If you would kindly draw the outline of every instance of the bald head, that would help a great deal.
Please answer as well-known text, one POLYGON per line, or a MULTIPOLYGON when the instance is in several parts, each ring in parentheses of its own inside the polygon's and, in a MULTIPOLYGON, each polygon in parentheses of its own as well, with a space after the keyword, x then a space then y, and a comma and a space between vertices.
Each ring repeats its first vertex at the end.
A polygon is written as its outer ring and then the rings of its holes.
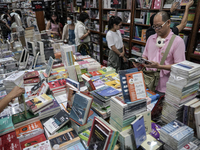
POLYGON ((170 19, 170 17, 168 13, 164 11, 161 11, 157 13, 156 16, 161 16, 162 17, 162 21, 165 22, 170 19))

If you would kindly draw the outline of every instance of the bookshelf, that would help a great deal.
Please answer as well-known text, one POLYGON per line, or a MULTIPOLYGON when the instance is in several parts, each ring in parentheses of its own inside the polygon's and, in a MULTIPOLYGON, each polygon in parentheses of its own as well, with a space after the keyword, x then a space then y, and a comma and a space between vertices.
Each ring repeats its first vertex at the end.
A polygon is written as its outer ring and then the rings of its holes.
MULTIPOLYGON (((161 10, 168 11, 169 13, 170 9, 168 8, 163 8, 163 6, 166 0, 162 0, 162 6, 158 9, 153 9, 150 7, 149 9, 145 8, 138 8, 137 4, 137 0, 132 0, 132 2, 131 9, 125 9, 124 6, 118 9, 119 8, 104 8, 104 0, 85 0, 84 2, 90 4, 88 5, 83 5, 82 8, 77 9, 76 5, 76 1, 68 0, 64 0, 66 5, 70 3, 68 2, 72 2, 73 4, 71 9, 72 11, 67 10, 66 13, 71 13, 76 17, 81 12, 85 11, 90 13, 93 12, 98 11, 99 13, 99 18, 93 17, 90 18, 90 22, 97 22, 99 25, 99 29, 98 31, 94 29, 91 28, 91 35, 98 35, 99 37, 98 43, 97 41, 92 41, 91 43, 95 44, 100 46, 100 59, 100 63, 104 62, 102 61, 108 59, 108 53, 105 53, 106 49, 108 49, 108 47, 105 41, 106 36, 105 27, 108 23, 108 19, 107 15, 109 11, 113 13, 113 15, 117 15, 118 12, 130 12, 131 14, 131 21, 129 22, 123 22, 122 25, 128 27, 129 27, 130 34, 129 37, 123 37, 123 41, 126 46, 128 57, 137 57, 141 55, 143 53, 139 52, 133 52, 132 49, 133 46, 137 45, 144 48, 147 42, 136 39, 134 39, 135 33, 135 27, 137 26, 144 29, 148 29, 150 26, 150 24, 142 23, 135 23, 134 20, 136 18, 140 18, 141 12, 157 13, 157 12, 161 10), (93 5, 89 5, 96 1, 98 7, 93 7, 93 5)), ((194 50, 196 47, 198 43, 198 39, 200 39, 199 22, 200 22, 199 17, 200 19, 200 11, 198 11, 200 8, 200 1, 199 0, 195 10, 194 8, 193 8, 188 11, 191 12, 195 13, 195 18, 193 22, 194 23, 192 28, 190 29, 184 29, 180 32, 188 35, 187 49, 186 54, 186 58, 189 60, 196 60, 200 61, 200 55, 198 55, 194 54, 194 50)), ((181 9, 176 9, 176 12, 180 13, 184 13, 185 9, 182 6, 181 9)), ((64 7, 63 10, 65 9, 64 7)))

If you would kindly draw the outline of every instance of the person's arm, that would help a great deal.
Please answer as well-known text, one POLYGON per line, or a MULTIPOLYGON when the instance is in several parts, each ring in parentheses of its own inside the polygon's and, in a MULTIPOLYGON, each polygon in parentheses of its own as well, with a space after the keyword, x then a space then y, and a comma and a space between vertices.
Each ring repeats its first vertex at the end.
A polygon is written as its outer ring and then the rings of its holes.
POLYGON ((195 1, 191 0, 186 4, 184 15, 181 21, 181 24, 180 24, 176 26, 178 29, 180 33, 185 27, 187 23, 187 21, 189 9, 193 4, 194 2, 195 1))
POLYGON ((123 52, 121 53, 120 52, 115 46, 114 44, 112 47, 111 45, 111 49, 118 55, 119 55, 120 58, 120 54, 121 56, 123 52))
POLYGON ((171 9, 170 7, 170 13, 173 13, 177 8, 180 4, 179 2, 174 2, 172 5, 171 9))
POLYGON ((64 40, 62 41, 67 40, 68 34, 67 26, 69 25, 66 24, 63 29, 62 40, 64 40))
POLYGON ((60 23, 58 23, 59 25, 59 30, 58 28, 60 35, 62 35, 62 31, 60 25, 60 23))
POLYGON ((46 26, 46 30, 50 30, 50 21, 48 21, 46 26))
POLYGON ((9 103, 10 102, 15 98, 21 96, 24 92, 25 94, 25 89, 23 88, 21 88, 17 86, 15 86, 10 93, 3 98, 0 102, 0 112, 2 112, 6 107, 9 103))

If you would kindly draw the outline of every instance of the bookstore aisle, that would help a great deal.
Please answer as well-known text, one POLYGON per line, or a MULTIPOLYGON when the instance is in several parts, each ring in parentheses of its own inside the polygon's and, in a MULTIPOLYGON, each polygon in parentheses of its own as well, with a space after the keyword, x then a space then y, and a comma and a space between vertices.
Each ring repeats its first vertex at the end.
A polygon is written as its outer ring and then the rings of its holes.
MULTIPOLYGON (((29 1, 22 0, 18 1, 1 0, 0 10, 17 10, 21 12, 21 20, 15 11, 16 30, 7 35, 3 34, 4 26, 0 23, 1 31, 0 40, 0 110, 7 99, 11 102, 0 112, 0 150, 200 150, 200 65, 199 61, 200 45, 199 37, 200 33, 200 1, 195 1, 188 11, 186 27, 178 34, 184 40, 186 47, 186 60, 172 65, 169 78, 166 84, 166 93, 162 95, 148 89, 145 82, 146 75, 138 68, 133 68, 130 62, 128 69, 120 69, 118 72, 107 64, 109 50, 106 39, 109 17, 116 15, 122 18, 122 26, 120 30, 127 55, 130 61, 135 61, 143 64, 149 61, 141 58, 146 42, 146 31, 150 26, 150 16, 160 10, 169 11, 173 4, 173 0, 99 0, 87 0, 29 1), (56 11, 65 24, 69 14, 74 17, 75 23, 81 12, 87 12, 90 16, 88 27, 90 31, 91 42, 89 46, 91 55, 85 55, 81 54, 77 45, 72 45, 54 37, 49 30, 45 30, 45 22, 44 18, 47 14, 47 10, 56 11), (17 86, 25 90, 24 94, 13 98, 13 90, 17 86)), ((183 18, 188 0, 182 0, 171 17, 171 26, 178 26, 183 18)))

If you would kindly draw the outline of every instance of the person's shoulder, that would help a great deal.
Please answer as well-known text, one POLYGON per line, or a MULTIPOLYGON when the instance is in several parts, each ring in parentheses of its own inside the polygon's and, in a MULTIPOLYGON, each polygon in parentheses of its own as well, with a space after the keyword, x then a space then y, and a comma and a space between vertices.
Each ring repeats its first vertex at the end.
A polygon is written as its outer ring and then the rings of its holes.
POLYGON ((106 34, 106 36, 112 36, 112 32, 109 30, 106 34))
POLYGON ((175 40, 178 42, 185 41, 179 36, 177 34, 175 40))
POLYGON ((179 33, 179 30, 176 26, 172 28, 172 32, 176 35, 180 34, 179 33))

